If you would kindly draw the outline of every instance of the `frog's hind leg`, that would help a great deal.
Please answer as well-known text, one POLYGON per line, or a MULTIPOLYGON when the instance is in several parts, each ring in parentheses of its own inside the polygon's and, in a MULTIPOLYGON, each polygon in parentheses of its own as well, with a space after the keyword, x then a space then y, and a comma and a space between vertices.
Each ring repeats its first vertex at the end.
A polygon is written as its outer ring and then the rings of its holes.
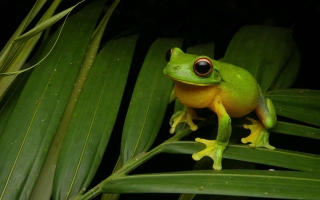
POLYGON ((269 143, 269 133, 268 131, 260 121, 247 117, 247 119, 251 121, 253 123, 251 124, 244 124, 243 127, 251 130, 251 132, 249 136, 241 139, 241 142, 245 144, 250 142, 249 146, 253 148, 260 147, 264 147, 270 149, 275 149, 275 147, 271 146, 269 143))
POLYGON ((269 143, 269 133, 267 129, 273 128, 275 126, 276 122, 276 112, 271 100, 269 99, 264 98, 264 97, 261 92, 261 89, 259 89, 259 102, 255 110, 260 120, 260 121, 255 120, 251 118, 247 117, 247 119, 251 121, 253 123, 251 125, 245 124, 243 126, 244 128, 249 129, 251 130, 251 134, 247 137, 246 138, 242 138, 242 143, 246 143, 250 142, 249 146, 254 148, 257 147, 264 147, 270 149, 275 149, 275 147, 271 146, 269 143))
POLYGON ((274 127, 276 123, 277 119, 276 118, 276 112, 272 102, 270 99, 264 97, 262 93, 260 87, 259 90, 259 102, 255 110, 260 120, 263 124, 266 129, 270 129, 274 127))

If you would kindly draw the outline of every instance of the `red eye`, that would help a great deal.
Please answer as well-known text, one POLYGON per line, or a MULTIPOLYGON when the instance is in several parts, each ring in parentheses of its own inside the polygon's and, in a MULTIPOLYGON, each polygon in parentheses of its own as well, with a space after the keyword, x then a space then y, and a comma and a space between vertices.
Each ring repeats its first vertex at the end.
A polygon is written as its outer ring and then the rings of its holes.
POLYGON ((213 67, 212 62, 207 58, 201 58, 197 59, 194 63, 194 71, 197 75, 201 77, 205 77, 209 75, 212 71, 213 67))

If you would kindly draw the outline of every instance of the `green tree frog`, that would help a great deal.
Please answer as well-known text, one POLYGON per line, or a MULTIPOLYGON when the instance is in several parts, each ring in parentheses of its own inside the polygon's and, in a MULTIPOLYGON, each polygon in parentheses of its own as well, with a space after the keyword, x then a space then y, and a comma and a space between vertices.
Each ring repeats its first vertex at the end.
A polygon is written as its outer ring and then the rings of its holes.
POLYGON ((264 97, 256 80, 249 72, 242 68, 234 65, 211 59, 206 56, 202 56, 187 54, 178 48, 171 48, 166 55, 167 65, 164 69, 164 74, 174 81, 174 91, 177 98, 184 106, 183 110, 177 112, 171 117, 170 122, 171 128, 169 133, 174 133, 176 127, 180 122, 185 122, 189 125, 191 130, 194 131, 199 127, 193 123, 193 119, 203 119, 197 116, 193 108, 208 108, 217 114, 218 118, 218 132, 216 140, 207 140, 196 137, 196 141, 206 144, 205 149, 192 155, 194 160, 199 160, 204 156, 208 156, 212 158, 214 162, 213 167, 214 170, 222 170, 221 163, 222 155, 228 144, 231 133, 231 117, 235 118, 244 116, 255 110, 260 120, 255 120, 251 118, 247 117, 253 124, 244 124, 243 127, 251 131, 250 136, 241 139, 242 143, 250 143, 249 147, 265 147, 269 149, 275 149, 269 143, 269 133, 267 129, 274 127, 276 120, 276 112, 271 100, 264 97))

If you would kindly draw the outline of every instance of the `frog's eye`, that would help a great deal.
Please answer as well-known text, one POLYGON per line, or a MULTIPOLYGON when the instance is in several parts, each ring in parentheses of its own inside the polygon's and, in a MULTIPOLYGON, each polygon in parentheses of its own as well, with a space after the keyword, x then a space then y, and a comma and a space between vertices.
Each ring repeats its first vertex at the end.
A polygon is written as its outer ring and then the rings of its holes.
POLYGON ((212 72, 213 68, 212 62, 207 58, 201 58, 197 59, 194 63, 194 71, 197 75, 201 77, 205 77, 209 75, 212 72))
POLYGON ((173 49, 170 49, 166 52, 165 57, 166 61, 169 62, 172 54, 173 49))

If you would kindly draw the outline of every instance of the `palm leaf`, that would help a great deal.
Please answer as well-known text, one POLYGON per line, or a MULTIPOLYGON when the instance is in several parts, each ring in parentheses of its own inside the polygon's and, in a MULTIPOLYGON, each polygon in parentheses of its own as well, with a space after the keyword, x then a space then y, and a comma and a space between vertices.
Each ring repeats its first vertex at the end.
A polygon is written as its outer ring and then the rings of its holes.
POLYGON ((319 174, 304 172, 269 171, 245 170, 224 170, 220 172, 211 170, 209 171, 197 171, 170 173, 135 175, 115 178, 109 181, 109 184, 103 185, 101 190, 104 192, 131 193, 157 193, 161 192, 170 193, 186 193, 209 194, 216 194, 233 195, 276 198, 303 199, 318 199, 319 196, 320 178, 319 174))
MULTIPOLYGON (((1 156, 0 167, 1 171, 0 178, 2 180, 0 184, 1 192, 0 198, 9 199, 14 199, 20 196, 29 196, 46 157, 54 136, 58 127, 70 93, 73 88, 74 82, 86 49, 87 45, 91 38, 95 22, 99 16, 99 12, 90 8, 85 11, 88 15, 84 15, 80 12, 76 15, 70 18, 65 27, 64 32, 59 39, 69 42, 59 42, 51 53, 44 62, 34 70, 25 86, 1 136, 0 145, 0 158, 1 156)), ((42 55, 46 55, 51 48, 56 39, 58 32, 47 44, 43 51, 42 55)), ((102 8, 96 7, 98 10, 102 8)))
POLYGON ((285 90, 277 90, 268 92, 265 96, 273 101, 276 109, 277 114, 283 116, 298 120, 307 123, 318 126, 320 126, 320 103, 319 105, 320 99, 320 91, 311 90, 297 89, 289 89, 285 90))
POLYGON ((57 165, 54 182, 53 196, 58 199, 66 199, 84 191, 90 183, 101 161, 105 149, 108 143, 117 115, 129 70, 130 65, 137 36, 115 40, 110 42, 100 51, 90 72, 78 100, 70 122, 57 165))
POLYGON ((170 93, 172 88, 172 82, 165 77, 162 72, 166 62, 164 55, 172 47, 181 46, 181 40, 159 39, 153 43, 146 57, 141 70, 131 99, 130 106, 128 110, 123 130, 121 149, 121 159, 124 164, 137 155, 148 150, 153 143, 161 125, 163 116, 164 116, 167 104, 162 102, 168 102, 170 93))

